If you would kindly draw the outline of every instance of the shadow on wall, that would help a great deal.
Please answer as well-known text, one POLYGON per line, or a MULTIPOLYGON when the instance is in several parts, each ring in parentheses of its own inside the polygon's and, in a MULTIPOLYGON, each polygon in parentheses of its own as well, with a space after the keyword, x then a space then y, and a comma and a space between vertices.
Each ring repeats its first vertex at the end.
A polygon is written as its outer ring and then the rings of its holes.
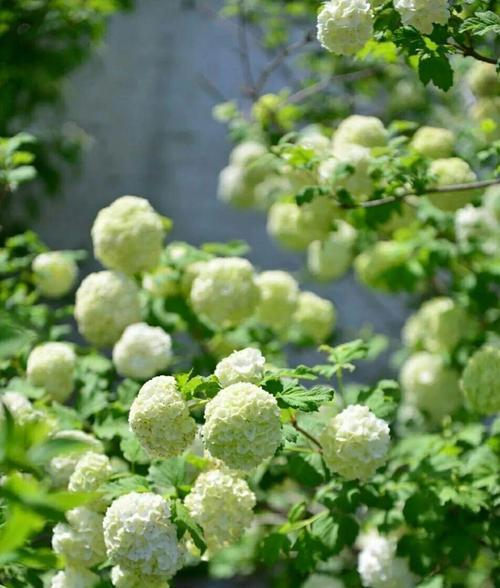
MULTIPOLYGON (((227 98, 237 96, 243 82, 237 50, 234 23, 215 19, 216 1, 140 0, 134 13, 116 15, 111 24, 106 42, 92 60, 69 81, 66 93, 66 116, 92 136, 91 147, 84 156, 81 171, 66 175, 62 198, 45 205, 42 215, 35 227, 51 248, 90 248, 90 228, 97 211, 119 195, 136 194, 148 198, 158 211, 174 219, 174 229, 170 236, 196 244, 242 238, 251 245, 251 260, 261 269, 280 268, 299 273, 303 261, 296 255, 280 251, 267 237, 264 217, 258 213, 233 210, 216 199, 217 175, 226 163, 230 147, 223 126, 211 119, 211 111, 216 99, 205 88, 203 79, 209 79, 227 98)), ((355 336, 355 330, 368 325, 396 340, 405 316, 403 301, 377 295, 358 286, 350 275, 335 284, 318 288, 311 283, 302 285, 334 300, 339 312, 339 326, 343 340, 355 336), (344 324, 349 324, 350 331, 343 332, 344 324)), ((381 371, 383 363, 379 363, 363 370, 363 379, 372 378, 381 371)), ((265 59, 261 54, 251 55, 257 65, 265 59)), ((306 353, 293 359, 302 362, 309 360, 306 353)))

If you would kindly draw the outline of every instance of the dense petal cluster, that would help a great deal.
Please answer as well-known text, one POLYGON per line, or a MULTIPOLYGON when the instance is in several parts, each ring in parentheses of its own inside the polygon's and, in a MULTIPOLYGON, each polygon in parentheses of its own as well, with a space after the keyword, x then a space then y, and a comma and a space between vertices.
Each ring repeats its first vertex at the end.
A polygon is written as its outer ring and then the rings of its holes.
POLYGON ((317 280, 326 281, 338 279, 347 271, 350 266, 353 256, 353 248, 357 235, 357 231, 350 225, 343 221, 337 221, 335 231, 329 234, 327 238, 323 241, 314 241, 309 245, 307 253, 307 266, 309 271, 317 280))
POLYGON ((220 470, 214 469, 199 475, 190 493, 185 500, 185 504, 194 520, 202 527, 207 545, 211 552, 234 543, 240 538, 243 532, 251 523, 256 499, 254 494, 250 489, 246 481, 230 473, 220 470))
POLYGON ((107 555, 113 565, 118 565, 122 570, 140 575, 150 575, 168 578, 172 577, 183 564, 183 553, 177 541, 176 528, 172 522, 169 504, 167 500, 152 493, 139 493, 134 492, 121 496, 114 501, 108 509, 104 518, 103 527, 107 555))
POLYGON ((203 428, 203 436, 205 444, 211 455, 222 460, 228 467, 238 470, 247 470, 257 466, 263 461, 274 454, 281 441, 280 411, 276 399, 270 394, 261 388, 249 383, 238 383, 223 389, 207 404, 205 412, 205 424, 203 428))
POLYGON ((124 569, 119 566, 114 566, 111 571, 111 579, 112 583, 115 588, 168 588, 169 584, 162 576, 138 573, 134 571, 124 569))
POLYGON ((322 46, 328 50, 339 55, 352 55, 362 49, 373 33, 373 21, 370 4, 365 0, 330 0, 324 4, 318 15, 317 26, 317 37, 322 46))
POLYGON ((297 282, 289 273, 282 271, 266 271, 257 276, 256 281, 260 294, 260 300, 257 309, 257 316, 260 322, 265 325, 279 330, 284 328, 289 325, 292 316, 296 308, 299 294, 299 287, 297 282))
POLYGON ((493 255, 500 251, 500 222, 489 208, 485 206, 475 207, 472 205, 468 205, 456 211, 455 220, 455 231, 458 242, 463 244, 476 243, 481 250, 488 255, 493 255))
POLYGON ((28 358, 27 367, 27 376, 29 381, 32 385, 42 387, 48 396, 52 399, 63 403, 72 393, 74 385, 74 374, 76 357, 72 347, 66 343, 54 342, 40 344, 32 350, 28 358))
POLYGON ((354 144, 345 144, 341 145, 335 144, 334 157, 327 158, 320 165, 318 171, 321 181, 336 190, 343 188, 349 192, 353 196, 359 198, 366 198, 371 192, 373 187, 373 183, 370 173, 371 156, 368 148, 354 144), (344 167, 349 164, 350 171, 345 174, 344 167))
POLYGON ((105 267, 128 274, 132 274, 154 268, 159 262, 165 232, 161 217, 156 213, 147 200, 134 196, 124 196, 117 199, 110 205, 99 212, 92 228, 92 237, 95 256, 105 267))
POLYGON ((5 418, 4 407, 6 407, 17 425, 22 426, 37 420, 40 416, 40 412, 36 411, 30 401, 23 395, 17 392, 5 391, 0 397, 0 425, 4 418, 5 418))
POLYGON ((109 458, 104 454, 93 452, 86 452, 77 463, 74 470, 69 479, 68 487, 69 491, 94 493, 98 495, 89 506, 97 510, 107 506, 99 495, 99 491, 101 487, 108 479, 112 473, 112 469, 109 458))
POLYGON ((99 581, 99 577, 97 575, 86 569, 81 567, 69 567, 64 570, 56 573, 51 580, 50 588, 94 588, 99 581))
POLYGON ((355 258, 354 263, 354 269, 359 280, 364 284, 369 287, 381 290, 390 290, 390 282, 398 268, 407 262, 410 257, 411 252, 405 243, 394 241, 378 241, 369 249, 367 249, 355 258))
POLYGON ((447 366, 441 356, 425 352, 419 352, 410 356, 402 366, 400 374, 400 380, 406 403, 416 407, 428 414, 432 420, 439 421, 445 416, 453 413, 463 403, 463 399, 459 384, 459 374, 453 369, 447 366))
POLYGON ((488 188, 484 193, 482 201, 484 208, 495 217, 498 223, 500 223, 500 185, 493 185, 488 188))
POLYGON ((66 512, 67 523, 59 523, 54 527, 52 541, 53 550, 71 566, 89 568, 102 562, 106 557, 106 553, 103 535, 103 516, 89 508, 79 507, 66 512))
POLYGON ((206 318, 215 325, 220 327, 238 324, 251 316, 256 309, 259 299, 259 292, 255 282, 254 269, 249 260, 233 257, 227 258, 215 258, 205 263, 194 280, 191 288, 190 297, 191 303, 196 313, 206 318))
MULTIPOLYGON (((441 187, 458 184, 473 182, 478 178, 466 161, 456 157, 444 158, 433 160, 429 168, 429 174, 435 178, 435 187, 441 187)), ((472 189, 459 191, 442 192, 431 194, 428 197, 435 207, 445 211, 456 211, 472 201, 478 192, 472 189)))
POLYGON ((480 129, 480 134, 489 140, 495 141, 500 139, 500 125, 498 122, 500 119, 500 95, 495 96, 485 96, 478 99, 471 107, 470 112, 473 120, 477 122, 480 129))
POLYGON ((303 336, 319 344, 325 341, 331 334, 335 327, 336 321, 336 310, 332 302, 326 299, 320 297, 312 292, 306 291, 299 294, 297 309, 293 316, 293 324, 303 336))
POLYGON ((426 301, 415 315, 408 320, 403 330, 403 337, 407 345, 415 349, 421 348, 431 352, 439 353, 453 350, 460 341, 469 339, 477 333, 477 325, 464 308, 451 298, 445 297, 437 297, 426 301))
POLYGON ((137 437, 141 445, 151 457, 168 458, 181 454, 193 441, 196 430, 196 425, 190 414, 186 403, 177 388, 175 378, 168 376, 158 376, 145 383, 141 388, 131 407, 129 415, 129 423, 132 430, 137 437))
POLYGON ((122 274, 106 271, 89 274, 82 282, 76 293, 75 316, 80 333, 91 343, 99 347, 113 345, 119 338, 126 327, 141 320, 141 309, 138 290, 134 282, 122 274))
POLYGON ((368 588, 411 588, 416 584, 405 559, 396 557, 396 543, 394 540, 381 536, 376 533, 371 533, 367 535, 362 536, 360 540, 361 550, 358 557, 358 571, 364 586, 368 588))
POLYGON ((326 197, 313 198, 313 201, 300 206, 293 202, 278 202, 272 205, 269 211, 267 226, 268 233, 282 246, 287 249, 298 251, 304 250, 312 241, 324 239, 330 232, 336 211, 334 203, 326 197))
POLYGON ((372 477, 377 469, 385 462, 389 448, 390 438, 389 428, 386 422, 374 415, 366 406, 358 405, 350 405, 327 423, 320 437, 325 462, 331 471, 339 474, 348 480, 357 479, 364 481, 372 477))
POLYGON ((166 369, 172 359, 172 344, 171 337, 160 327, 153 327, 142 322, 127 326, 113 349, 113 361, 118 373, 122 376, 143 380, 147 379, 166 369))
POLYGON ((448 129, 428 126, 423 126, 417 130, 413 137, 410 145, 415 151, 422 155, 432 159, 447 158, 451 156, 453 152, 456 138, 453 132, 448 129))
POLYGON ((385 128, 381 120, 376 117, 360 115, 351 115, 342 121, 338 127, 334 135, 334 145, 336 149, 341 149, 343 145, 353 144, 369 148, 386 145, 388 138, 388 132, 385 128))
POLYGON ((488 96, 498 96, 500 93, 500 78, 496 70, 496 65, 483 62, 476 61, 470 69, 467 75, 467 80, 470 87, 475 96, 480 98, 488 96))
POLYGON ((254 348, 246 348, 235 352, 223 359, 218 363, 214 372, 222 387, 226 387, 241 382, 258 383, 262 378, 264 372, 265 358, 259 350, 254 348))
POLYGON ((469 358, 462 375, 461 386, 464 392, 467 402, 472 409, 483 415, 491 415, 500 412, 500 349, 488 345, 481 348, 469 358))
POLYGON ((434 24, 446 24, 450 16, 446 0, 394 0, 394 8, 400 13, 403 24, 414 27, 422 33, 427 34, 432 32, 434 24))
MULTIPOLYGON (((53 484, 58 487, 66 486, 69 482, 71 476, 78 462, 83 456, 85 452, 79 451, 69 451, 53 458, 49 464, 49 471, 53 484)), ((88 446, 88 450, 94 452, 103 452, 104 448, 101 442, 91 435, 79 430, 66 430, 57 432, 54 436, 55 439, 74 441, 88 446)))
POLYGON ((32 268, 35 282, 38 289, 44 296, 51 298, 57 298, 65 295, 71 290, 75 283, 78 273, 78 269, 74 260, 67 254, 57 251, 53 251, 40 254, 36 256, 32 264, 32 268))

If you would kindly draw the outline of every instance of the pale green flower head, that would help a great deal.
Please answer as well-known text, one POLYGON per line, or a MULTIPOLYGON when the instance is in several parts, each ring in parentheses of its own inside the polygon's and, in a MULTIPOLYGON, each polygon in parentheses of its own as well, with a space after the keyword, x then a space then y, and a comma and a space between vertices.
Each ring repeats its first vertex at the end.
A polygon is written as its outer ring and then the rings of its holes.
POLYGON ((50 398, 59 402, 64 402, 71 395, 74 385, 74 373, 76 361, 76 357, 72 347, 68 344, 59 342, 48 342, 40 345, 34 348, 28 357, 27 368, 27 373, 28 381, 33 385, 43 388, 50 398))
MULTIPOLYGON (((477 177, 467 162, 457 157, 436 159, 430 164, 429 173, 434 179, 433 186, 439 187, 457 184, 476 182, 477 177)), ((432 204, 438 208, 445 211, 455 211, 469 203, 477 196, 478 190, 471 190, 431 193, 428 197, 432 204)))
POLYGON ((317 24, 317 37, 322 46, 330 52, 340 55, 353 55, 363 48, 367 41, 372 37, 373 31, 372 17, 370 4, 365 0, 330 0, 324 4, 318 15, 317 24))
POLYGON ((37 255, 33 261, 32 267, 35 283, 41 294, 49 298, 58 298, 63 296, 69 292, 73 287, 76 281, 78 270, 76 263, 66 252, 54 251, 44 253, 37 255))
POLYGON ((432 159, 447 158, 451 156, 454 150, 454 146, 456 142, 456 138, 453 132, 448 129, 428 126, 423 126, 418 129, 411 140, 410 146, 418 153, 432 159))
POLYGON ((260 300, 257 310, 257 318, 261 323, 274 329, 281 330, 287 327, 290 323, 293 314, 296 309, 299 295, 299 287, 297 281, 288 273, 283 271, 275 270, 263 272, 256 277, 256 281, 260 294, 260 300))
POLYGON ((297 327, 300 333, 318 344, 322 343, 330 336, 334 329, 336 324, 336 310, 332 302, 326 299, 320 297, 314 293, 306 291, 299 294, 297 309, 293 316, 293 325, 297 327))
POLYGON ((484 346, 474 353, 469 359, 462 374, 461 386, 468 404, 474 411, 484 415, 493 415, 500 412, 500 349, 492 346, 484 346))

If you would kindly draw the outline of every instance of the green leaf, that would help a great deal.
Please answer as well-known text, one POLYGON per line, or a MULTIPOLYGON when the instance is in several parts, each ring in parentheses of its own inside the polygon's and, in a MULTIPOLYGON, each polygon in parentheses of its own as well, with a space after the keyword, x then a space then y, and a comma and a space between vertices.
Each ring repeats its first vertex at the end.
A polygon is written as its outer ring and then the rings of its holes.
POLYGON ((364 404, 378 417, 389 421, 394 419, 399 405, 400 395, 400 388, 398 382, 391 380, 382 380, 372 388, 351 389, 345 394, 346 400, 349 404, 364 404))
POLYGON ((36 340, 36 333, 16 320, 6 312, 0 310, 0 359, 15 357, 36 340))
POLYGON ((316 487, 325 482, 326 473, 322 459, 318 453, 302 454, 295 453, 288 459, 289 471, 290 477, 306 487, 316 487))
POLYGON ((196 546, 203 554, 206 549, 206 545, 201 527, 193 520, 187 509, 180 500, 172 501, 172 519, 176 525, 178 530, 178 538, 180 539, 188 532, 196 546))
POLYGON ((201 246, 201 250, 212 255, 227 257, 239 257, 247 255, 249 253, 250 249, 249 245, 243 240, 233 240, 226 243, 215 243, 217 242, 206 243, 201 246))
POLYGON ((169 490, 174 489, 183 484, 185 476, 185 460, 179 457, 152 464, 149 469, 148 478, 151 482, 153 484, 159 488, 169 490))
POLYGON ((452 69, 448 58, 444 55, 433 53, 426 53, 420 57, 418 68, 420 80, 426 85, 432 81, 435 86, 445 91, 451 88, 453 84, 453 69, 452 69))
POLYGON ((309 389, 292 382, 286 384, 283 390, 276 393, 276 398, 281 408, 293 408, 305 412, 316 411, 322 405, 333 400, 334 394, 333 388, 323 385, 315 386, 309 389))
POLYGON ((272 566, 277 563, 282 553, 286 553, 290 550, 291 543, 288 537, 280 533, 273 533, 264 538, 259 548, 259 559, 263 561, 268 566, 272 566))

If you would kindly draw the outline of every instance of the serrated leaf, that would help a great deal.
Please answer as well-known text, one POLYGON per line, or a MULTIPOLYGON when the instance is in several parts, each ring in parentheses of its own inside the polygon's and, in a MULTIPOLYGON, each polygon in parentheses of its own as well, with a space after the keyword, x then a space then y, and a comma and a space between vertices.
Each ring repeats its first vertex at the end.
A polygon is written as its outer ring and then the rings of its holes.
POLYGON ((193 520, 187 509, 180 500, 172 501, 172 521, 176 524, 178 531, 178 538, 180 539, 188 532, 196 546, 201 551, 202 555, 206 549, 206 545, 201 527, 193 520))
POLYGON ((282 391, 277 392, 276 397, 278 403, 281 408, 293 408, 305 412, 316 411, 322 405, 333 400, 334 394, 333 388, 323 385, 319 385, 308 389, 295 383, 286 384, 282 391))

